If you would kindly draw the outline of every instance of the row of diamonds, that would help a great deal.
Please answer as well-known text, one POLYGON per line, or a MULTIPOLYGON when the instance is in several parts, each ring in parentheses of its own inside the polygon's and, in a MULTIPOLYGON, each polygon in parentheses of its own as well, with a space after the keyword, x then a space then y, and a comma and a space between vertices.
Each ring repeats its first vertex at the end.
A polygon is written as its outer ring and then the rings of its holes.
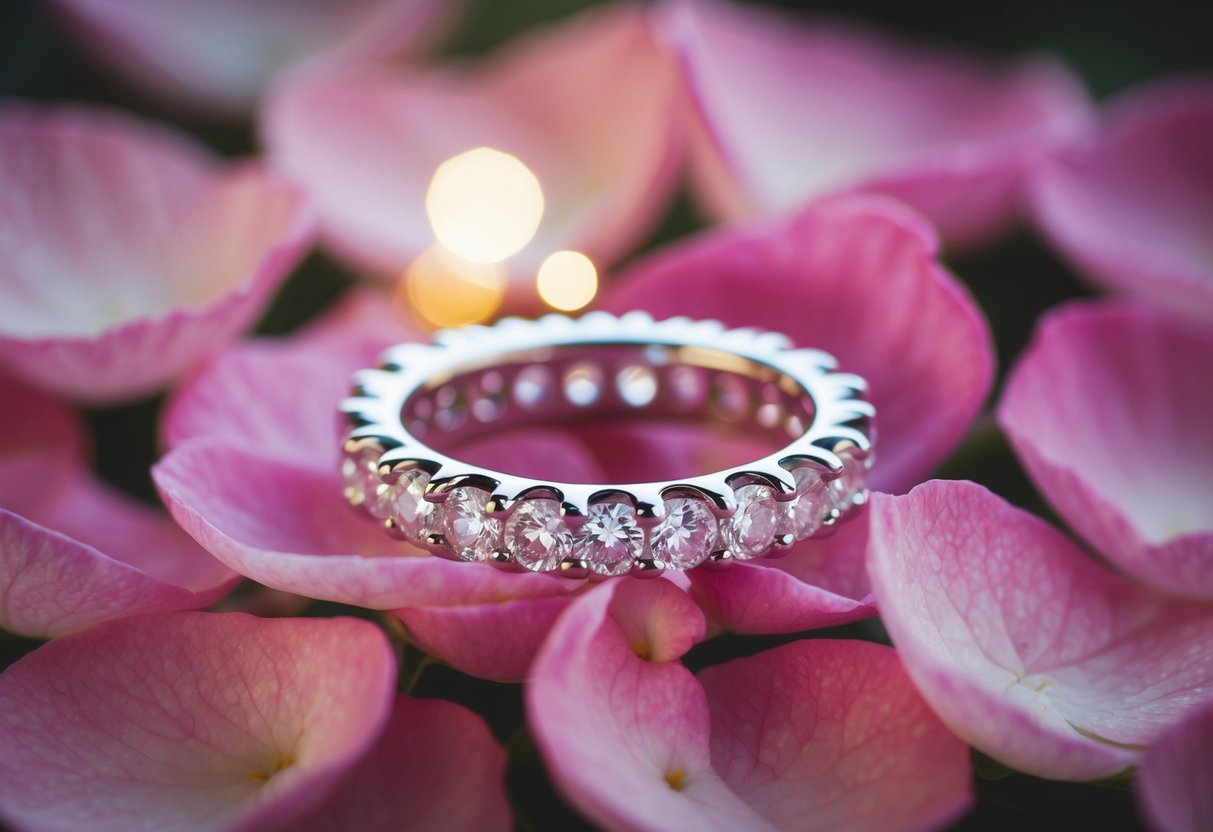
POLYGON ((688 570, 700 565, 715 552, 725 551, 734 559, 747 560, 764 555, 781 536, 803 541, 850 509, 862 493, 866 461, 846 451, 839 453, 845 465, 841 476, 827 483, 814 469, 803 468, 792 471, 798 488, 791 500, 777 501, 775 489, 765 484, 748 484, 735 489, 736 511, 726 518, 717 518, 705 500, 687 495, 666 499, 664 516, 645 534, 628 502, 605 502, 592 505, 576 533, 565 522, 556 499, 536 498, 523 501, 503 520, 488 511, 489 493, 474 487, 454 488, 440 504, 424 499, 429 476, 419 471, 406 472, 390 485, 380 480, 377 471, 379 448, 367 446, 347 455, 341 464, 346 498, 380 520, 390 520, 407 540, 423 544, 439 534, 450 551, 465 561, 485 561, 499 551, 507 553, 511 561, 537 572, 554 571, 567 561, 579 561, 598 574, 612 576, 627 574, 639 561, 650 560, 665 568, 688 570))

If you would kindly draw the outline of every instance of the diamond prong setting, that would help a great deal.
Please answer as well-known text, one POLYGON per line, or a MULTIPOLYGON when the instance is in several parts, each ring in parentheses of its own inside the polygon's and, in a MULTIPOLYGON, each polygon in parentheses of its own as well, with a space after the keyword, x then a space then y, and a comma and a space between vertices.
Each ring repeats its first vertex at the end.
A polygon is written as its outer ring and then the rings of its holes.
POLYGON ((639 312, 621 318, 596 312, 577 320, 551 315, 537 321, 507 319, 494 326, 444 331, 433 345, 409 344, 389 349, 380 368, 356 375, 354 396, 341 404, 352 428, 342 446, 341 475, 345 500, 378 520, 392 536, 453 559, 486 563, 511 571, 534 571, 573 578, 658 575, 665 571, 725 567, 736 561, 787 554, 800 540, 826 536, 867 502, 864 480, 871 461, 870 422, 875 415, 860 377, 835 371, 833 358, 819 351, 793 348, 784 337, 750 330, 726 330, 717 322, 676 319, 658 322, 639 312), (688 408, 712 408, 732 419, 738 406, 751 407, 758 426, 785 430, 792 442, 766 457, 734 468, 667 482, 589 485, 520 477, 470 465, 431 448, 420 437, 441 429, 443 399, 475 408, 478 395, 493 398, 479 413, 542 417, 542 404, 559 407, 562 391, 576 408, 618 390, 620 410, 662 401, 680 415, 688 408), (672 355, 709 356, 694 369, 708 375, 735 358, 753 374, 729 385, 686 387, 672 355), (647 371, 635 357, 615 371, 592 351, 597 345, 631 349, 638 355, 657 356, 647 371), (564 348, 577 350, 577 367, 594 370, 561 381, 560 365, 546 366, 541 357, 564 348), (537 357, 510 378, 494 369, 494 358, 532 354, 537 357), (657 387, 631 399, 624 396, 629 377, 657 387), (458 380, 465 367, 490 368, 459 388, 458 380), (597 378, 599 389, 585 387, 597 378))

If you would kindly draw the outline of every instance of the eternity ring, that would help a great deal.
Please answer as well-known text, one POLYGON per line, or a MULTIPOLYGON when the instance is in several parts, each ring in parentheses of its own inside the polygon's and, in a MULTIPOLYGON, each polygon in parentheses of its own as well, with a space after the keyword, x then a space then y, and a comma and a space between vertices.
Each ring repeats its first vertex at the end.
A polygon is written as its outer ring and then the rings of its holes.
POLYGON ((574 577, 632 575, 643 576, 782 553, 794 541, 825 534, 865 502, 864 475, 871 462, 872 405, 862 397, 867 384, 859 376, 836 371, 836 360, 821 350, 795 348, 784 335, 678 317, 658 322, 645 313, 611 314, 593 312, 576 319, 558 315, 439 331, 431 344, 407 343, 386 350, 380 367, 355 374, 353 395, 340 405, 350 427, 341 451, 345 498, 381 522, 394 535, 446 557, 574 577), (486 469, 437 450, 511 427, 641 414, 671 419, 726 421, 772 438, 776 452, 742 465, 683 479, 623 484, 559 482, 486 469))

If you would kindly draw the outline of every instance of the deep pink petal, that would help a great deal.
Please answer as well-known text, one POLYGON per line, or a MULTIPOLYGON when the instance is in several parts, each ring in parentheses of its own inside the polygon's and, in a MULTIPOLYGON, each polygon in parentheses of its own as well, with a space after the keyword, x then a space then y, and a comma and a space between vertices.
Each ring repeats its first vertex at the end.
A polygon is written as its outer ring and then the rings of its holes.
POLYGON ((84 448, 84 429, 80 419, 56 399, 4 374, 0 374, 0 437, 0 507, 21 514, 26 514, 53 498, 59 489, 68 484, 77 470, 83 466, 84 448))
POLYGON ((391 710, 396 667, 386 638, 369 623, 349 618, 265 620, 239 614, 180 613, 111 622, 53 641, 8 667, 0 681, 0 815, 22 828, 128 830, 134 827, 255 830, 280 825, 307 810, 372 746, 391 710))
POLYGON ((634 482, 672 480, 707 473, 758 459, 771 453, 779 447, 749 433, 707 421, 701 424, 642 419, 634 421, 611 419, 589 424, 576 430, 577 435, 602 466, 607 482, 634 482))
POLYGON ((1213 407, 1213 337, 1144 308, 1100 303, 1067 307, 1048 315, 1007 383, 998 418, 1029 473, 1058 513, 1103 556, 1137 579, 1176 594, 1213 601, 1213 407))
POLYGON ((76 398, 100 402, 145 394, 156 389, 248 327, 308 245, 311 223, 300 191, 251 165, 222 170, 182 136, 119 115, 81 109, 43 109, 9 106, 0 113, 0 177, 7 183, 0 197, 0 231, 11 241, 0 258, 0 284, 6 301, 0 308, 0 360, 39 385, 76 398))
POLYGON ((724 570, 700 569, 690 573, 690 593, 716 628, 739 633, 787 633, 838 625, 870 617, 876 612, 864 567, 864 552, 867 542, 867 518, 865 514, 845 523, 838 532, 829 538, 798 543, 792 552, 782 558, 736 563, 724 570))
POLYGON ((295 832, 347 830, 362 832, 441 832, 448 830, 511 830, 513 818, 504 790, 506 755, 477 715, 451 702, 399 696, 385 731, 371 750, 345 777, 340 786, 317 808, 291 829, 295 832))
POLYGON ((1209 703, 1155 740, 1144 758, 1136 782, 1138 799, 1144 814, 1157 832, 1208 832, 1213 826, 1213 792, 1207 787, 1213 780, 1213 703, 1209 703))
POLYGON ((1154 595, 1102 568, 1050 526, 971 483, 933 481, 902 497, 873 495, 868 567, 881 615, 911 677, 944 722, 963 739, 1015 769, 1055 779, 1088 779, 1113 774, 1133 764, 1146 744, 1213 693, 1213 654, 1206 648, 1213 636, 1213 611, 1206 605, 1186 604, 1154 595))
POLYGON ((157 487, 177 522, 207 550, 235 570, 265 585, 301 595, 379 609, 469 604, 565 594, 576 588, 576 583, 538 574, 505 574, 485 564, 469 564, 432 557, 387 536, 376 523, 345 505, 336 472, 323 472, 311 467, 292 464, 277 457, 210 439, 194 439, 167 454, 152 470, 157 487))
POLYGON ((542 260, 558 249, 578 249, 601 267, 623 254, 648 231, 673 184, 678 109, 676 75, 672 61, 654 42, 641 11, 627 6, 595 10, 519 41, 475 67, 402 72, 383 67, 301 73, 275 88, 264 111, 263 125, 274 163, 307 186, 319 205, 328 242, 356 264, 397 279, 413 259, 435 242, 424 208, 426 190, 437 166, 449 157, 486 145, 515 155, 537 175, 545 195, 545 218, 532 242, 509 262, 517 296, 534 304, 533 276, 542 260))
POLYGON ((1038 58, 999 68, 972 56, 899 43, 886 36, 718 0, 670 3, 663 18, 665 36, 681 57, 686 81, 698 115, 692 158, 696 186, 715 215, 731 219, 793 210, 814 198, 842 191, 877 191, 901 198, 928 216, 950 243, 972 243, 1004 227, 1017 211, 1023 177, 1030 164, 1071 130, 1086 113, 1086 100, 1073 76, 1052 62, 1038 58))
POLYGON ((706 692, 711 715, 711 763, 727 784, 777 828, 883 832, 942 828, 972 803, 970 750, 947 730, 919 695, 892 649, 867 642, 813 640, 797 642, 703 670, 698 676, 706 692))
POLYGON ((1108 104, 1102 128, 1085 143, 1072 148, 1041 168, 1032 185, 1036 225, 1084 275, 1108 289, 1132 295, 1207 322, 1213 319, 1213 255, 1208 242, 1213 220, 1213 166, 1208 149, 1213 140, 1213 82, 1193 79, 1155 83, 1132 91, 1108 104))
POLYGON ((554 781, 568 800, 596 824, 611 830, 762 829, 770 827, 730 791, 710 765, 708 704, 701 687, 677 659, 703 632, 703 618, 689 598, 669 582, 620 579, 593 588, 570 606, 560 618, 536 660, 526 692, 528 722, 554 781))
POLYGON ((783 332, 799 345, 833 352, 843 369, 866 377, 877 413, 877 452, 870 485, 885 490, 904 490, 931 472, 958 440, 986 397, 994 369, 988 326, 968 295, 937 261, 937 241, 921 219, 902 206, 880 197, 854 196, 820 203, 777 223, 709 233, 673 247, 639 265, 605 294, 602 306, 611 311, 644 308, 659 317, 686 315, 783 332))
POLYGON ((507 429, 475 440, 452 445, 449 452, 454 457, 485 468, 529 477, 550 479, 568 482, 608 482, 611 478, 604 476, 603 467, 589 451, 576 428, 559 426, 507 429))
MULTIPOLYGON (((487 603, 440 606, 420 606, 395 611, 408 630, 410 640, 427 653, 472 676, 508 682, 520 682, 526 678, 534 658, 556 619, 572 600, 572 595, 495 600, 487 603)), ((560 581, 564 579, 552 576, 547 580, 560 581)))
POLYGON ((132 80, 177 107, 187 106, 208 114, 237 117, 252 109, 270 80, 286 65, 321 54, 327 60, 386 56, 416 49, 439 33, 460 4, 439 0, 349 0, 338 5, 322 0, 249 4, 234 0, 190 0, 168 4, 145 0, 59 0, 59 4, 87 44, 132 80))

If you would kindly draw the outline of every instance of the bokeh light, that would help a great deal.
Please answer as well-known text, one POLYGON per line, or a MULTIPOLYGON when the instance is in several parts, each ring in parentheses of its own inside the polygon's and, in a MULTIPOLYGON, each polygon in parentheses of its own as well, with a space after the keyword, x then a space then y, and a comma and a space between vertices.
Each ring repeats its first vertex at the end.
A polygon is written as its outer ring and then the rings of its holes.
POLYGON ((491 318, 501 305, 508 284, 505 267, 498 263, 487 264, 470 261, 438 244, 427 249, 412 263, 398 287, 398 300, 413 314, 431 326, 448 327, 480 322, 491 318))
POLYGON ((502 261, 521 250, 533 237, 543 216, 544 198, 538 178, 523 162, 513 155, 488 147, 479 147, 449 158, 437 167, 425 196, 426 210, 436 238, 451 251, 468 260, 479 263, 493 263, 502 261))
POLYGON ((598 286, 597 271, 592 261, 584 253, 568 250, 552 253, 542 264, 537 274, 537 289, 542 300, 553 308, 563 311, 574 311, 587 305, 596 295, 598 286))

